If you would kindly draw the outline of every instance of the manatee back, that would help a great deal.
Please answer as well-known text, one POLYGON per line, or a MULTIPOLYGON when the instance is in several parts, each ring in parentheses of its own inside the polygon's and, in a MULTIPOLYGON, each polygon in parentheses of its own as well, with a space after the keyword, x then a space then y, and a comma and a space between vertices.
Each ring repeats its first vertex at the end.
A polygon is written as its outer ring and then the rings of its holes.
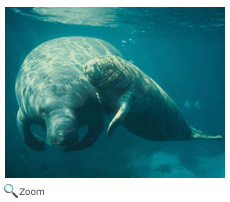
POLYGON ((72 66, 77 67, 81 70, 83 70, 83 67, 86 62, 94 58, 110 55, 114 55, 122 57, 121 53, 113 46, 107 42, 100 39, 88 37, 62 37, 60 38, 54 39, 43 43, 31 51, 25 59, 21 67, 21 71, 32 71, 33 69, 42 68, 44 69, 49 68, 62 68, 66 66, 72 66))
POLYGON ((83 73, 83 65, 89 60, 93 58, 112 54, 121 56, 121 54, 115 47, 104 41, 99 39, 87 37, 62 37, 45 42, 40 45, 30 52, 24 61, 17 76, 15 88, 17 99, 20 107, 26 109, 26 105, 33 106, 37 100, 42 98, 51 97, 50 91, 57 95, 68 93, 73 96, 77 96, 81 99, 88 96, 87 94, 95 95, 95 91, 86 79, 83 73), (79 88, 82 91, 79 93, 79 88))

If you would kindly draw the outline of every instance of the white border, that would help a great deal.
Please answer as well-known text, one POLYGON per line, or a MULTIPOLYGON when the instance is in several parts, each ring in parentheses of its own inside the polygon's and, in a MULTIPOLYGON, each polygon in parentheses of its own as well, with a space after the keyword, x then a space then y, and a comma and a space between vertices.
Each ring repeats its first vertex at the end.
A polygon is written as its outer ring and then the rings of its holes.
MULTIPOLYGON (((226 129, 225 133, 226 149, 226 179, 5 179, 5 122, 5 97, 1 96, 1 126, 0 157, 1 161, 0 174, 0 185, 1 201, 11 201, 15 200, 10 194, 6 194, 3 190, 4 185, 11 182, 15 187, 19 187, 23 186, 37 189, 42 188, 46 190, 46 195, 42 197, 20 197, 16 200, 30 201, 39 201, 43 200, 45 201, 59 199, 86 201, 143 201, 220 201, 224 202, 229 200, 226 193, 229 192, 230 167, 229 162, 230 157, 229 152, 229 140, 228 136, 229 132, 228 120, 229 108, 226 104, 226 129)), ((133 6, 146 7, 185 7, 226 7, 225 13, 226 15, 226 36, 229 36, 229 10, 228 0, 211 0, 207 1, 203 0, 194 0, 189 2, 182 0, 153 1, 149 2, 149 0, 136 1, 121 0, 112 2, 94 1, 90 2, 69 0, 61 1, 60 2, 43 0, 38 1, 26 0, 21 0, 17 2, 13 0, 8 0, 0 3, 1 27, 2 31, 0 32, 1 36, 1 65, 0 94, 5 95, 5 76, 5 54, 5 23, 4 19, 5 7, 39 7, 43 6, 48 7, 71 7, 75 6, 84 7, 104 7, 111 6, 129 7, 133 6)), ((226 99, 226 103, 230 103, 229 96, 227 89, 229 82, 228 78, 229 74, 229 57, 226 57, 226 99)), ((226 37, 226 56, 229 54, 229 41, 226 37)), ((20 190, 14 190, 18 192, 20 190)))

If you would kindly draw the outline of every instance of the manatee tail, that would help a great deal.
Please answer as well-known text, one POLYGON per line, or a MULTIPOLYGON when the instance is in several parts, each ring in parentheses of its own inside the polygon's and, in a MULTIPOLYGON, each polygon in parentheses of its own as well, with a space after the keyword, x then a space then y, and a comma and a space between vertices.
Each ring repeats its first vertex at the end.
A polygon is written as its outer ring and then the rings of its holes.
POLYGON ((192 133, 191 137, 193 138, 191 139, 207 139, 216 140, 220 140, 224 138, 220 135, 216 135, 212 136, 213 135, 208 135, 204 133, 203 132, 196 129, 190 126, 192 133))

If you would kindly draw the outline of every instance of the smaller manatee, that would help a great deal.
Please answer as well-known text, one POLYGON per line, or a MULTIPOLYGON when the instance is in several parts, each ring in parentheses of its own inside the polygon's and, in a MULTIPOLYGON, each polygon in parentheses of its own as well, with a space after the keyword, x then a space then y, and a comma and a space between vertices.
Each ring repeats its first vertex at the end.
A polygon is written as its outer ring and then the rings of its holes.
POLYGON ((117 56, 107 56, 97 59, 93 59, 86 63, 84 70, 86 76, 89 82, 95 87, 99 100, 109 111, 115 115, 113 119, 110 123, 107 132, 110 137, 119 124, 121 124, 126 127, 129 131, 134 133, 139 136, 150 140, 163 141, 174 140, 174 141, 194 139, 222 139, 222 135, 210 136, 192 127, 187 123, 176 105, 173 101, 158 84, 143 72, 139 68, 123 59, 117 56))

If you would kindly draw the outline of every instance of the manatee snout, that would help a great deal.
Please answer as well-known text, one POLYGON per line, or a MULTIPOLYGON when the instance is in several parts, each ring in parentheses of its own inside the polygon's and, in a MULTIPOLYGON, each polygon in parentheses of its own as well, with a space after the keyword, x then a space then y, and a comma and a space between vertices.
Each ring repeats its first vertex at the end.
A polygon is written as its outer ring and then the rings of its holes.
POLYGON ((48 141, 51 145, 60 146, 68 146, 74 144, 76 144, 78 141, 78 133, 79 132, 70 130, 68 131, 59 131, 55 132, 52 134, 48 135, 49 137, 48 136, 48 141))
POLYGON ((84 72, 87 78, 90 82, 94 83, 101 79, 102 75, 100 70, 99 67, 99 66, 96 59, 94 60, 92 60, 87 63, 86 64, 84 67, 84 72))
POLYGON ((78 127, 77 120, 73 114, 68 110, 64 109, 62 109, 51 112, 47 120, 47 139, 49 144, 59 146, 70 145, 78 142, 78 136, 79 138, 78 131, 78 127))

